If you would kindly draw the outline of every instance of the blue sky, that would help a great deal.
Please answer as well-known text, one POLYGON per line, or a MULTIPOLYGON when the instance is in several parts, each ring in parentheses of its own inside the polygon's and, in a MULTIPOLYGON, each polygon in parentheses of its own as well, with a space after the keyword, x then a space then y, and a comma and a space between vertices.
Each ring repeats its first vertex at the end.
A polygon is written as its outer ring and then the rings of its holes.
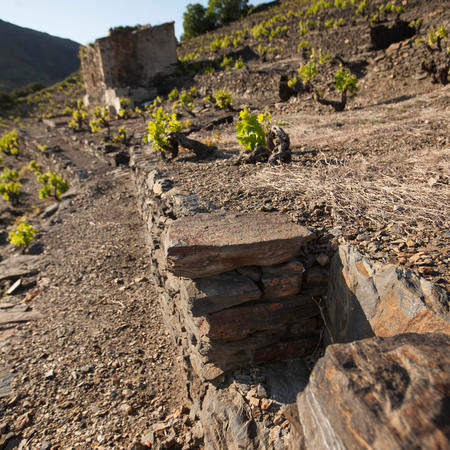
MULTIPOLYGON (((207 0, 0 0, 0 19, 24 27, 30 28, 57 36, 71 39, 82 44, 86 44, 106 35, 111 27, 122 25, 150 24, 155 25, 170 21, 175 21, 175 30, 178 38, 182 33, 182 21, 183 14, 188 3, 200 3, 207 6, 207 0)), ((256 5, 270 0, 249 0, 251 4, 256 5)))

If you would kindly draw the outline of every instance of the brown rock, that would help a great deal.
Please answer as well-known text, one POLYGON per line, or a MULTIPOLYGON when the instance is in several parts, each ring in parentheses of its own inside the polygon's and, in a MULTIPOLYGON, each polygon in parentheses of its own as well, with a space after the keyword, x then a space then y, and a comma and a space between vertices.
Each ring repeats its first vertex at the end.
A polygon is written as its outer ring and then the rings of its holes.
POLYGON ((164 247, 167 260, 168 270, 176 275, 191 278, 196 278, 212 276, 244 266, 255 265, 270 265, 282 263, 296 256, 304 245, 313 238, 313 234, 304 227, 294 224, 284 214, 259 212, 250 214, 201 214, 191 217, 184 217, 175 221, 170 225, 164 240, 164 247))
POLYGON ((450 371, 450 337, 442 334, 406 334, 388 338, 373 338, 347 344, 329 345, 324 357, 319 360, 313 370, 307 388, 298 396, 297 403, 305 437, 306 448, 369 449, 379 450, 416 448, 439 449, 449 448, 448 407, 450 371))
POLYGON ((341 245, 331 264, 328 295, 326 302, 328 317, 327 321, 335 342, 347 342, 376 335, 387 336, 408 332, 426 331, 428 322, 430 327, 429 331, 436 331, 449 334, 449 308, 446 291, 406 269, 394 266, 377 263, 369 260, 347 245, 341 245))
POLYGON ((300 292, 302 283, 303 274, 305 270, 301 261, 293 260, 287 263, 274 266, 264 266, 262 269, 263 272, 261 280, 264 291, 264 298, 271 299, 290 295, 294 295, 300 292))
POLYGON ((227 309, 208 315, 200 328, 203 335, 207 335, 212 339, 226 340, 229 341, 242 339, 258 331, 265 330, 276 330, 283 329, 289 324, 306 322, 311 318, 319 314, 318 307, 309 296, 297 295, 299 296, 286 297, 281 300, 270 302, 264 302, 227 309))
POLYGON ((238 273, 232 272, 211 277, 192 280, 183 278, 179 278, 180 291, 182 300, 187 303, 187 309, 190 310, 193 316, 201 316, 206 314, 215 312, 254 300, 258 300, 261 296, 261 292, 257 285, 252 281, 239 275, 238 273))
POLYGON ((303 284, 308 287, 312 286, 316 286, 327 285, 328 283, 329 271, 321 267, 315 265, 310 268, 306 270, 303 279, 303 284))

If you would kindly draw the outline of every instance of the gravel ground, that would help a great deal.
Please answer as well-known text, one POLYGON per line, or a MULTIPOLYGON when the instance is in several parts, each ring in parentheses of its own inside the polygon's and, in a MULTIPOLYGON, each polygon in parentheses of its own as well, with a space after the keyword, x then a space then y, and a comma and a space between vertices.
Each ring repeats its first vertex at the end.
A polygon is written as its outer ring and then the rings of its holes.
MULTIPOLYGON (((91 165, 92 176, 78 189, 69 206, 41 224, 43 250, 36 283, 43 290, 27 304, 42 315, 42 320, 0 327, 0 363, 3 379, 12 378, 12 392, 0 399, 1 439, 29 448, 127 448, 146 434, 148 439, 154 439, 148 433, 156 424, 177 426, 176 436, 184 443, 184 430, 189 428, 189 420, 183 407, 184 384, 178 382, 176 354, 163 326, 151 281, 147 278, 148 268, 142 221, 134 200, 134 186, 129 173, 121 169, 112 169, 106 164, 96 160, 91 165)), ((168 426, 156 438, 163 441, 173 428, 168 426)), ((13 295, 9 301, 20 302, 23 296, 13 295)))

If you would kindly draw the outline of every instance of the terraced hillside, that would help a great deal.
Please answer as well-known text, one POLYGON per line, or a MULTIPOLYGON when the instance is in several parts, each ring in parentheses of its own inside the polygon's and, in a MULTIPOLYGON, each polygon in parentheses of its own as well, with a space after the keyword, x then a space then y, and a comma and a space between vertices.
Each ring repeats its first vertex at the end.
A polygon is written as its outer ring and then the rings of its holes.
POLYGON ((445 401, 448 366, 450 208, 449 171, 450 91, 440 70, 448 63, 450 1, 404 1, 400 10, 361 7, 364 1, 287 1, 179 45, 178 72, 159 81, 159 97, 133 107, 124 99, 118 115, 100 107, 87 111, 82 105, 83 87, 76 76, 1 111, 2 185, 16 183, 14 192, 4 186, 0 220, 0 281, 3 294, 0 305, 0 448, 271 448, 326 448, 338 444, 345 448, 430 448, 447 445, 445 401), (22 222, 37 230, 26 250, 12 245, 7 236, 22 222), (69 185, 58 194, 39 195, 47 171, 60 176, 69 185), (263 252, 248 252, 270 241, 271 230, 281 244, 269 254, 286 251, 291 259, 275 262, 263 252), (236 130, 264 128, 280 133, 250 149, 242 148, 254 137, 236 130), (289 154, 276 159, 273 154, 288 147, 289 154), (211 269, 229 263, 226 274, 211 269), (255 230, 248 226, 248 217, 255 217, 255 230))

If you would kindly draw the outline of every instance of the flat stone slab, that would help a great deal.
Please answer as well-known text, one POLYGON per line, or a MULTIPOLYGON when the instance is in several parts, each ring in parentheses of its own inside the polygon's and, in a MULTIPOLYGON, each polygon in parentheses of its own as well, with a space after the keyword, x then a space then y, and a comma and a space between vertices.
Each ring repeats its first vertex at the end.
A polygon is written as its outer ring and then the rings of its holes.
POLYGON ((297 255, 301 248, 315 236, 305 227, 292 223, 287 216, 279 213, 258 213, 225 213, 200 214, 190 217, 183 217, 173 222, 169 227, 163 241, 168 270, 178 276, 190 278, 199 278, 212 276, 244 266, 259 265, 271 265, 285 262, 297 255))
POLYGON ((37 272, 37 268, 40 257, 31 255, 18 255, 5 260, 0 263, 0 281, 7 279, 14 279, 33 274, 37 272))
POLYGON ((187 308, 193 316, 202 316, 254 300, 261 299, 262 292, 254 282, 234 272, 231 272, 207 278, 202 278, 194 280, 185 278, 178 278, 170 275, 172 283, 176 283, 181 295, 181 297, 186 304, 187 308))
POLYGON ((21 304, 23 305, 17 305, 11 308, 5 309, 0 309, 0 326, 9 324, 14 323, 18 323, 32 321, 41 319, 44 317, 38 312, 33 310, 27 305, 21 304))

